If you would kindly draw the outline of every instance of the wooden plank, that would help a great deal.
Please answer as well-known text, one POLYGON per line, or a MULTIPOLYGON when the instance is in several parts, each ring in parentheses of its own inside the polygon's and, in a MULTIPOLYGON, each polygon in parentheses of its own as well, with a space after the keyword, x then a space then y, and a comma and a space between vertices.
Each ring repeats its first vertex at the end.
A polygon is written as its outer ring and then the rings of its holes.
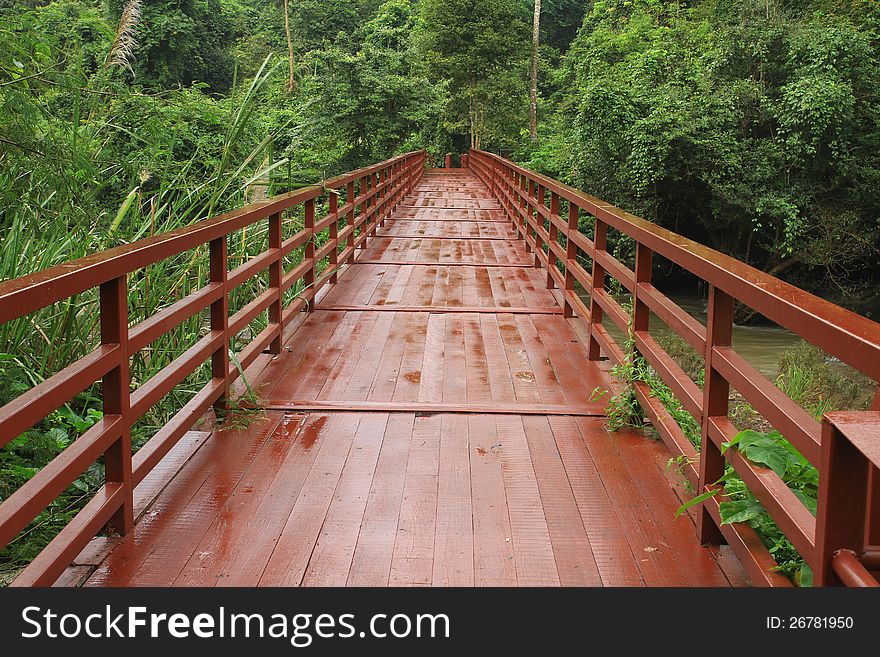
MULTIPOLYGON (((277 477, 286 477, 288 468, 292 466, 293 459, 303 456, 304 451, 297 441, 304 416, 286 415, 272 433, 216 516, 197 547, 173 582, 173 586, 212 586, 229 583, 221 581, 230 575, 230 561, 236 561, 240 554, 252 555, 254 551, 254 539, 264 521, 262 504, 266 495, 271 492, 272 484, 277 477)), ((251 572, 251 578, 245 583, 252 586, 257 583, 258 573, 251 572)), ((242 583, 240 571, 232 575, 242 583)), ((266 565, 264 559, 259 567, 266 565)))
POLYGON ((415 418, 400 512, 392 557, 389 584, 393 586, 419 586, 430 585, 433 579, 434 543, 439 471, 440 415, 417 416, 415 418))
POLYGON ((361 418, 358 414, 347 413, 331 416, 322 434, 320 450, 309 472, 259 581, 259 586, 297 586, 301 584, 348 455, 361 418))
POLYGON ((566 403, 565 393, 561 386, 544 344, 535 325, 530 317, 516 316, 515 323, 523 346, 542 402, 561 405, 566 403))
MULTIPOLYGON (((602 582, 606 586, 644 586, 644 582, 632 551, 621 527, 621 520, 612 505, 609 494, 585 444, 585 437, 573 418, 550 418, 549 420, 560 455, 587 534, 602 582)), ((594 430, 601 430, 601 419, 594 430)), ((606 476, 613 476, 613 473, 602 473, 606 476)))
POLYGON ((533 370, 513 316, 505 314, 498 314, 499 329, 512 380, 517 402, 527 404, 535 404, 540 402, 541 398, 536 381, 536 375, 533 370))
POLYGON ((373 480, 388 420, 387 413, 362 417, 335 492, 302 582, 304 586, 344 586, 348 580, 351 565, 373 480))
POLYGON ((501 461, 505 492, 510 515, 511 533, 518 579, 519 586, 552 586, 560 584, 551 540, 521 418, 509 416, 496 417, 498 440, 501 445, 501 461))
POLYGON ((367 341, 373 348, 363 350, 358 360, 357 365, 341 397, 350 400, 362 401, 366 400, 380 364, 384 347, 393 325, 394 314, 380 314, 367 341))
MULTIPOLYGON (((647 478, 656 475, 649 460, 626 460, 621 458, 615 447, 619 442, 633 437, 622 431, 611 435, 595 421, 582 423, 579 417, 576 421, 581 430, 593 460, 602 477, 618 519, 647 586, 687 586, 689 582, 687 571, 692 567, 689 559, 682 559, 676 556, 671 547, 672 537, 657 529, 653 521, 659 510, 643 499, 641 492, 647 478)), ((706 558, 711 556, 694 541, 692 545, 695 551, 689 556, 696 557, 699 550, 706 558)), ((670 504, 666 513, 674 515, 675 509, 670 504)), ((688 521, 682 521, 682 527, 689 530, 688 521)), ((644 440, 643 436, 638 436, 637 440, 644 440)))
POLYGON ((335 366, 325 378, 321 387, 316 395, 316 399, 335 399, 344 398, 345 391, 352 378, 357 371, 360 358, 369 345, 369 340, 378 319, 378 313, 361 313, 358 321, 347 342, 343 345, 335 366))
POLYGON ((243 431, 216 432, 194 455, 190 463, 167 487, 155 505, 111 553, 87 582, 85 586, 171 586, 233 492, 236 485, 262 448, 265 442, 283 417, 281 413, 268 412, 243 431))
POLYGON ((423 359, 418 400, 420 402, 441 403, 442 401, 445 354, 446 345, 445 340, 447 316, 443 315, 429 315, 425 338, 425 348, 423 359))
POLYGON ((410 322, 412 328, 406 337, 400 364, 400 370, 390 399, 395 402, 400 401, 417 401, 419 396, 422 371, 426 345, 427 326, 430 318, 426 313, 413 314, 410 322))
POLYGON ((447 319, 444 352, 444 373, 442 402, 448 405, 466 403, 467 399, 465 348, 463 318, 457 315, 450 315, 447 319))
POLYGON ((496 407, 501 404, 516 404, 516 400, 511 372, 507 360, 496 315, 481 315, 482 338, 489 372, 489 380, 493 401, 496 407))
POLYGON ((550 536, 560 582, 564 586, 601 586, 602 581, 583 522, 548 420, 545 416, 529 416, 522 419, 524 429, 550 536))
POLYGON ((348 586, 386 586, 389 580, 396 533, 398 528, 399 517, 415 416, 410 413, 400 413, 389 416, 381 449, 373 478, 347 580, 348 586))
POLYGON ((267 491, 257 502, 248 522, 248 542, 246 548, 227 552, 226 558, 212 584, 218 586, 255 586, 265 569, 277 541, 296 501, 317 455, 322 448, 329 419, 326 415, 310 415, 299 427, 297 431, 292 431, 290 425, 283 422, 276 438, 296 441, 288 450, 282 466, 278 470, 267 491))
POLYGON ((485 348, 483 344, 480 318, 475 316, 463 318, 467 398, 468 403, 481 403, 492 402, 492 393, 489 381, 489 371, 485 348))
POLYGON ((381 348, 381 356, 373 380, 366 398, 369 401, 382 401, 391 399, 399 377, 401 373, 401 364, 405 347, 408 339, 415 330, 415 326, 418 316, 408 313, 392 314, 392 327, 383 346, 376 345, 377 350, 381 348))
POLYGON ((285 380, 275 390, 273 394, 284 397, 304 399, 317 398, 328 379, 336 369, 337 365, 363 315, 361 312, 346 312, 326 339, 312 344, 308 354, 303 357, 296 368, 292 368, 285 373, 285 380))
POLYGON ((468 427, 474 537, 474 566, 475 586, 516 586, 518 582, 507 503, 504 487, 499 441, 494 417, 486 415, 468 416, 468 427))
POLYGON ((468 418, 460 415, 442 415, 441 420, 439 464, 438 495, 434 543, 433 586, 474 586, 474 548, 469 456, 468 418))

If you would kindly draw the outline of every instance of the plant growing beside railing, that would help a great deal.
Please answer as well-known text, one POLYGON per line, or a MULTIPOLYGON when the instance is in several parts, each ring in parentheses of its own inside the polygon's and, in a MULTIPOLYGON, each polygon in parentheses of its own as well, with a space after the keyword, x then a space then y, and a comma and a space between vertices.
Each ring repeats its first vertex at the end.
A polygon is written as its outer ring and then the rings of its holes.
MULTIPOLYGON (((601 388, 594 389, 592 400, 607 397, 606 426, 611 432, 627 428, 645 429, 645 413, 636 396, 634 383, 639 382, 648 384, 652 397, 660 400, 698 452, 701 444, 700 426, 650 365, 636 350, 632 323, 623 344, 625 356, 623 362, 614 365, 611 373, 614 380, 620 387, 616 394, 601 388)), ((728 465, 723 476, 713 484, 714 488, 685 502, 677 511, 676 517, 711 498, 721 494, 720 510, 723 524, 746 522, 753 528, 778 564, 778 569, 800 586, 811 586, 812 571, 766 510, 732 467, 728 465)), ((775 430, 767 433, 747 429, 725 444, 723 453, 732 448, 754 463, 772 469, 812 513, 816 513, 818 485, 818 470, 775 430)), ((668 468, 676 467, 680 470, 686 464, 684 456, 669 459, 668 468)), ((631 305, 624 303, 622 307, 631 317, 631 305)), ((819 405, 819 415, 827 405, 823 400, 819 405)), ((792 384, 801 389, 803 383, 799 379, 792 384)), ((686 490, 693 489, 683 476, 686 490)))

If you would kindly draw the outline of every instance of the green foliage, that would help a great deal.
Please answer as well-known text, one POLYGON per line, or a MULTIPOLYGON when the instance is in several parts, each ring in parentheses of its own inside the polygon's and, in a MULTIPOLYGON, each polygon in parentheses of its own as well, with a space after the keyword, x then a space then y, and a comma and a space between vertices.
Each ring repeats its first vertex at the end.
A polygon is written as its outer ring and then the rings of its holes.
MULTIPOLYGON (((420 0, 421 21, 417 37, 425 66, 431 78, 445 81, 449 90, 449 102, 445 127, 448 132, 469 136, 469 145, 495 148, 515 145, 520 137, 520 130, 526 125, 524 115, 527 105, 526 69, 529 50, 529 9, 528 4, 515 0, 420 0)), ((458 150, 466 150, 465 142, 459 142, 458 150)))
MULTIPOLYGON (((713 0, 684 4, 674 0, 605 0, 593 3, 563 65, 562 80, 553 103, 562 119, 549 121, 543 130, 559 131, 551 148, 561 141, 567 146, 568 160, 563 177, 594 194, 789 280, 854 305, 873 296, 880 236, 880 133, 876 128, 880 114, 880 47, 877 4, 858 1, 789 3, 748 0, 713 0)), ((552 161, 550 171, 564 168, 552 161)))
POLYGON ((416 20, 411 0, 390 0, 380 6, 375 16, 358 28, 354 36, 360 47, 356 50, 344 45, 334 45, 310 53, 305 60, 310 74, 303 79, 302 90, 309 130, 301 158, 306 166, 325 171, 336 169, 351 169, 388 158, 395 153, 420 148, 436 139, 436 126, 443 108, 442 87, 436 87, 424 76, 414 71, 411 62, 415 56, 410 39, 416 20))

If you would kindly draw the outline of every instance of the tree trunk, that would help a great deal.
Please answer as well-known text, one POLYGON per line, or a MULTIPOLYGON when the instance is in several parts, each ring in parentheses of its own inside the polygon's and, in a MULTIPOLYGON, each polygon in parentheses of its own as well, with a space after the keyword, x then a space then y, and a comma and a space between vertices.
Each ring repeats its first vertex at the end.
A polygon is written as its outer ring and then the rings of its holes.
POLYGON ((541 0, 535 0, 534 5, 533 31, 532 40, 530 75, 530 136, 532 141, 538 141, 537 122, 537 93, 538 71, 538 58, 541 8, 541 0))
POLYGON ((289 62, 289 76, 287 86, 287 93, 291 94, 294 90, 296 86, 294 75, 294 67, 295 63, 294 58, 294 51, 289 19, 289 0, 284 0, 283 4, 284 14, 285 29, 288 48, 289 62))

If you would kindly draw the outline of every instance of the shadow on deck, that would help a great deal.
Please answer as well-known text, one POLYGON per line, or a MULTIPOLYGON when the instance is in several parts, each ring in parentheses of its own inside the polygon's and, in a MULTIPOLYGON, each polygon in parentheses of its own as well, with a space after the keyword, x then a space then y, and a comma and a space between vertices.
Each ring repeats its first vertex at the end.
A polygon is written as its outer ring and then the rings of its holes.
POLYGON ((136 490, 136 528, 123 539, 96 538, 59 583, 92 586, 195 585, 547 585, 718 586, 747 584, 737 561, 723 548, 700 547, 691 517, 673 518, 686 493, 667 465, 667 448, 633 431, 610 433, 604 429, 603 404, 590 400, 595 387, 609 385, 605 364, 589 360, 579 327, 563 316, 559 301, 486 186, 466 170, 428 172, 336 283, 288 333, 280 356, 263 356, 248 373, 268 409, 245 429, 189 433, 136 490))

